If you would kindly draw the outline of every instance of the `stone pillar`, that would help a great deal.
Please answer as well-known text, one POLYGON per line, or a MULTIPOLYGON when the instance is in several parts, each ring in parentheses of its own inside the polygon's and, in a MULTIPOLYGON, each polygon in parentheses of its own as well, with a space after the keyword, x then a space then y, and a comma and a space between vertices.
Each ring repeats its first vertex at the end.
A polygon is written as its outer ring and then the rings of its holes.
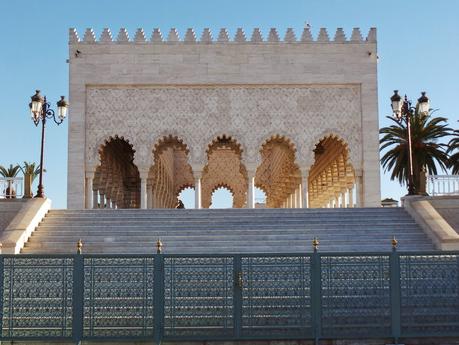
POLYGON ((251 208, 251 209, 255 208, 255 171, 249 171, 247 172, 248 176, 248 181, 247 200, 247 208, 251 208))
POLYGON ((106 208, 109 209, 111 208, 111 201, 110 196, 107 196, 106 199, 106 208))
POLYGON ((141 203, 140 208, 142 209, 146 209, 147 207, 147 184, 148 172, 141 172, 140 174, 141 184, 140 199, 141 203))
POLYGON ((363 203, 362 197, 363 193, 362 189, 363 185, 363 180, 361 174, 360 176, 356 176, 356 206, 358 207, 362 207, 363 203))
POLYGON ((105 195, 101 192, 99 192, 99 201, 100 205, 99 208, 105 208, 105 195))
POLYGON ((151 181, 150 184, 147 184, 147 208, 151 209, 152 207, 153 209, 153 195, 151 181))
POLYGON ((93 190, 92 193, 92 208, 94 209, 98 208, 98 192, 97 190, 93 190))
POLYGON ((196 209, 200 209, 202 208, 201 193, 201 187, 202 171, 194 171, 193 174, 195 181, 195 207, 196 209))
POLYGON ((353 188, 349 188, 348 191, 349 205, 348 207, 352 208, 354 207, 353 194, 353 188))
POLYGON ((111 208, 114 209, 118 208, 116 207, 116 203, 113 199, 111 203, 111 208))
POLYGON ((92 176, 88 177, 87 175, 86 180, 86 188, 85 207, 86 209, 90 209, 93 208, 93 178, 92 176))
POLYGON ((301 186, 302 192, 301 190, 302 207, 305 208, 309 208, 309 196, 308 185, 309 169, 302 168, 301 170, 302 178, 301 186))

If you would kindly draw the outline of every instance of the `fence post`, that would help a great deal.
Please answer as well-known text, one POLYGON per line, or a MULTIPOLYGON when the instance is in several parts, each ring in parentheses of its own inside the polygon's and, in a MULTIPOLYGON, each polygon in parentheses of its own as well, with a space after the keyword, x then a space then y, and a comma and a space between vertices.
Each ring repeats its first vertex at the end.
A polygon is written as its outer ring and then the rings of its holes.
POLYGON ((318 252, 319 240, 315 237, 312 242, 313 248, 313 253, 311 257, 311 271, 310 275, 311 293, 311 311, 312 327, 315 344, 319 344, 321 333, 321 260, 320 256, 318 252))
POLYGON ((234 255, 233 258, 233 316, 234 338, 237 339, 241 337, 242 325, 242 293, 244 281, 242 270, 242 260, 241 255, 234 255))
POLYGON ((158 238, 156 245, 157 253, 154 258, 154 288, 153 292, 154 294, 153 298, 154 312, 154 340, 158 345, 161 344, 164 332, 164 311, 165 299, 164 292, 165 282, 164 261, 164 257, 162 254, 162 248, 163 246, 160 240, 158 238))
POLYGON ((73 266, 73 313, 72 333, 75 344, 81 344, 83 336, 83 323, 84 301, 84 259, 82 255, 82 243, 81 238, 77 244, 77 253, 74 257, 73 266))
POLYGON ((401 296, 400 273, 400 258, 397 252, 397 246, 398 242, 394 237, 392 240, 392 251, 390 255, 390 288, 391 310, 391 325, 392 337, 394 338, 394 342, 397 344, 401 334, 401 296))

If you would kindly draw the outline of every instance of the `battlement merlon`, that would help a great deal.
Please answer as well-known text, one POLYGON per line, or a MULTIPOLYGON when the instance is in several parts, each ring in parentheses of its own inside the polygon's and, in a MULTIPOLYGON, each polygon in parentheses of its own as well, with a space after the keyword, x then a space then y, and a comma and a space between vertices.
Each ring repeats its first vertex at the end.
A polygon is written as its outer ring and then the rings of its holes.
POLYGON ((113 38, 110 29, 104 28, 98 41, 94 32, 91 28, 86 29, 81 40, 75 28, 69 28, 69 44, 111 44, 115 43, 122 44, 156 44, 160 43, 181 44, 240 44, 244 43, 257 44, 301 44, 308 43, 321 44, 325 43, 330 44, 373 44, 377 42, 376 32, 376 28, 371 28, 368 33, 367 38, 363 38, 359 28, 354 28, 349 39, 342 28, 337 29, 333 38, 331 40, 326 28, 321 28, 316 39, 314 39, 309 28, 305 28, 298 39, 292 27, 287 29, 283 39, 281 39, 276 29, 272 28, 269 30, 268 37, 264 38, 259 28, 255 28, 249 40, 241 27, 237 29, 233 40, 230 39, 227 29, 222 28, 214 39, 209 28, 205 28, 199 39, 197 37, 193 29, 187 29, 182 39, 175 28, 170 29, 167 35, 163 35, 158 28, 154 29, 149 39, 147 37, 143 29, 137 29, 132 40, 129 38, 129 34, 125 28, 121 28, 115 40, 113 38))

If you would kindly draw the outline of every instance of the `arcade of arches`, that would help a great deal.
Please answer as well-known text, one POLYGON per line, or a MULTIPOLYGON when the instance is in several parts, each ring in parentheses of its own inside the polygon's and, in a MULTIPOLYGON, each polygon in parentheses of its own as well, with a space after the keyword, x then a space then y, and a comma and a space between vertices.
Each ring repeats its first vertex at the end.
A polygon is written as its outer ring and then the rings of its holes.
POLYGON ((306 170, 297 164, 295 145, 283 136, 273 136, 261 145, 260 152, 261 161, 258 167, 249 167, 244 164, 242 146, 232 137, 223 135, 216 138, 209 145, 206 152, 208 161, 200 170, 192 168, 189 162, 189 150, 185 142, 174 136, 163 137, 154 147, 151 153, 153 164, 149 169, 140 171, 134 162, 135 151, 132 145, 122 137, 111 137, 100 147, 99 154, 100 162, 93 174, 86 175, 86 208, 175 208, 178 203, 178 196, 185 188, 195 188, 195 208, 207 208, 211 206, 213 191, 223 187, 229 190, 233 197, 233 208, 255 208, 255 186, 266 194, 265 208, 297 208, 348 207, 361 206, 361 177, 357 176, 349 160, 349 150, 345 142, 336 136, 330 135, 323 138, 312 149, 314 153, 314 164, 306 170))

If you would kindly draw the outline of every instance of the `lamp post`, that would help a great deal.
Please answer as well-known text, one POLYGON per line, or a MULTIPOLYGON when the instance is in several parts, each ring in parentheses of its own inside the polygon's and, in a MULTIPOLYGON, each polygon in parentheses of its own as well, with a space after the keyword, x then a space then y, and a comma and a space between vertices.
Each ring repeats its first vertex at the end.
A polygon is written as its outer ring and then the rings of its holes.
POLYGON ((36 198, 43 198, 44 196, 42 179, 43 177, 43 157, 44 153, 45 131, 46 119, 53 119, 56 124, 60 125, 66 117, 68 105, 63 95, 57 103, 58 114, 56 119, 56 114, 50 107, 50 103, 47 102, 46 97, 42 97, 40 94, 40 90, 36 90, 35 95, 31 96, 31 102, 29 106, 31 113, 32 119, 36 127, 41 121, 42 125, 41 140, 40 163, 39 182, 36 198))
POLYGON ((421 92, 421 96, 418 100, 416 107, 413 107, 411 101, 409 101, 406 94, 403 101, 397 90, 394 90, 394 94, 391 98, 391 105, 394 117, 399 122, 405 119, 408 133, 408 152, 409 156, 408 173, 408 195, 417 195, 416 187, 414 183, 413 164, 412 140, 411 129, 411 116, 424 115, 428 114, 429 110, 429 100, 425 92, 421 92))

